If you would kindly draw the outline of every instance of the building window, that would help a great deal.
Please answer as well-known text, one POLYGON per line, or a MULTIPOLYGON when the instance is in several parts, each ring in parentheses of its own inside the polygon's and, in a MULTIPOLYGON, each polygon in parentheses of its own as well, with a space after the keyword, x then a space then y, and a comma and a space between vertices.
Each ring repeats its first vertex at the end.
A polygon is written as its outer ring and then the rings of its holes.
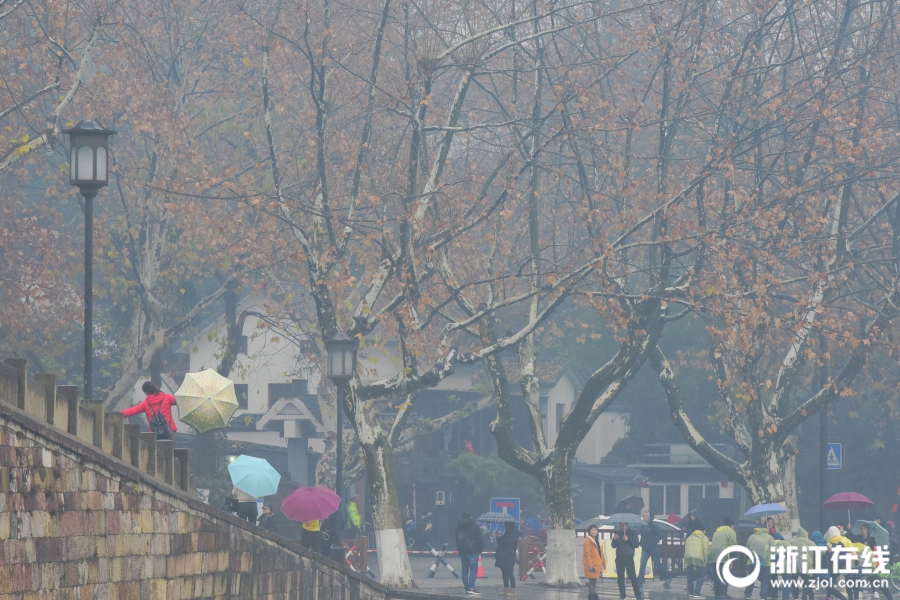
POLYGON ((720 485, 704 485, 704 499, 718 499, 720 496, 720 485))
POLYGON ((562 422, 564 418, 565 405, 557 402, 556 407, 556 425, 555 425, 557 435, 560 431, 562 422))
POLYGON ((651 514, 658 515, 664 514, 665 502, 665 490, 664 486, 658 485, 651 485, 649 489, 649 510, 651 514))
POLYGON ((238 340, 236 353, 241 354, 248 355, 248 336, 245 335, 241 335, 238 340))
POLYGON ((238 405, 238 409, 247 410, 248 406, 248 384, 234 384, 235 394, 237 399, 238 405))
POLYGON ((688 510, 700 509, 703 498, 704 490, 704 486, 700 485, 688 485, 688 510))
POLYGON ((673 513, 680 515, 681 513, 681 485, 665 485, 665 510, 666 514, 673 513))

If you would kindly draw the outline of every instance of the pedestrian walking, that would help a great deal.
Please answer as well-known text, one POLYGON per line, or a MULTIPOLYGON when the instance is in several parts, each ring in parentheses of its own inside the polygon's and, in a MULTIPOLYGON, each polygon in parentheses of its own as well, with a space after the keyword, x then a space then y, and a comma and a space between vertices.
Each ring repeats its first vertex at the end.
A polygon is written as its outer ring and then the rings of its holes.
MULTIPOLYGON (((807 563, 812 569, 815 565, 815 550, 810 550, 818 545, 810 539, 807 531, 803 528, 799 527, 794 538, 787 543, 786 546, 797 548, 798 564, 802 565, 802 558, 805 554, 807 558, 807 563)), ((794 583, 791 587, 786 586, 782 592, 782 600, 787 600, 789 594, 795 599, 800 598, 802 593, 802 600, 814 600, 814 591, 812 587, 812 576, 803 572, 795 574, 794 583)))
MULTIPOLYGON (((868 582, 869 587, 873 592, 876 599, 880 592, 884 594, 888 600, 893 600, 892 592, 890 590, 890 586, 880 586, 875 582, 881 582, 886 580, 873 573, 864 575, 864 579, 868 582)), ((870 534, 870 528, 868 524, 861 524, 860 542, 874 552, 878 545, 875 537, 870 534)), ((873 569, 877 566, 882 566, 873 564, 873 569)), ((875 522, 878 523, 879 519, 876 518, 875 522)))
POLYGON ((455 538, 461 563, 461 575, 466 595, 481 595, 475 588, 479 558, 483 550, 483 543, 481 531, 469 512, 464 512, 455 530, 455 538))
POLYGON ((642 518, 646 524, 641 533, 640 540, 641 554, 640 567, 638 571, 640 581, 642 588, 644 583, 647 563, 652 560, 651 564, 653 571, 664 583, 664 588, 669 589, 672 580, 661 557, 661 550, 660 543, 662 539, 662 533, 652 514, 645 509, 642 513, 642 518))
POLYGON ((620 600, 625 600, 625 579, 626 573, 631 583, 636 600, 643 600, 642 592, 636 576, 634 559, 635 551, 639 544, 636 535, 630 531, 627 524, 622 521, 617 532, 613 534, 612 546, 616 551, 615 561, 620 600))
MULTIPOLYGON (((767 599, 770 595, 770 571, 771 549, 774 544, 774 540, 766 527, 757 527, 747 541, 747 547, 750 551, 755 552, 760 562, 760 568, 758 579, 760 586, 760 599, 767 599)), ((751 596, 756 583, 754 582, 744 590, 744 598, 748 600, 751 596)), ((772 593, 773 600, 776 596, 772 593)))
POLYGON ((238 501, 237 514, 238 518, 243 519, 255 524, 258 516, 257 503, 257 498, 252 496, 236 487, 233 487, 232 494, 238 501))
MULTIPOLYGON (((837 587, 837 579, 831 571, 832 567, 831 560, 825 560, 823 566, 830 571, 817 576, 820 580, 819 585, 826 590, 825 595, 826 600, 831 600, 835 597, 841 600, 848 600, 837 587)), ((810 538, 810 540, 820 547, 828 547, 828 544, 823 535, 820 531, 814 531, 810 538)))
POLYGON ((686 538, 684 548, 684 561, 687 572, 688 594, 689 599, 702 599, 701 590, 705 577, 709 554, 709 541, 703 529, 697 529, 686 538))
POLYGON ((583 550, 583 558, 584 572, 588 582, 588 600, 599 600, 599 596, 596 592, 596 586, 598 579, 602 576, 606 566, 606 556, 601 542, 599 536, 599 529, 595 524, 589 528, 587 537, 585 539, 583 550))
POLYGON ((158 439, 175 441, 177 429, 171 413, 171 407, 177 405, 175 397, 169 394, 162 393, 154 383, 147 381, 142 385, 142 390, 146 395, 144 400, 135 406, 120 411, 124 417, 131 417, 143 411, 148 421, 148 431, 156 434, 158 439))
MULTIPOLYGON (((713 535, 709 550, 707 569, 708 574, 713 584, 714 590, 715 598, 720 599, 727 599, 731 598, 728 594, 728 586, 717 571, 716 566, 718 560, 726 548, 737 544, 733 520, 729 517, 725 517, 722 526, 716 529, 713 535)), ((726 556, 723 560, 727 560, 730 557, 726 556)))
POLYGON ((508 522, 504 524, 504 531, 502 535, 498 537, 495 558, 495 566, 501 570, 503 582, 503 590, 499 595, 516 597, 516 583, 514 571, 519 540, 519 532, 515 523, 508 522))

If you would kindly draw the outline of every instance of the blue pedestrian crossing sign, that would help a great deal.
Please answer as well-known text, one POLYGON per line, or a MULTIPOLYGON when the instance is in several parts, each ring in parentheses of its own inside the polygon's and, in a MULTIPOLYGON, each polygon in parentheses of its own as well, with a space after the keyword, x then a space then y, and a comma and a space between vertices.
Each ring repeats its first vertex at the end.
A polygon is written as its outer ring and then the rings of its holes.
POLYGON ((836 469, 842 469, 842 443, 828 443, 826 446, 826 459, 827 469, 831 470, 836 469))

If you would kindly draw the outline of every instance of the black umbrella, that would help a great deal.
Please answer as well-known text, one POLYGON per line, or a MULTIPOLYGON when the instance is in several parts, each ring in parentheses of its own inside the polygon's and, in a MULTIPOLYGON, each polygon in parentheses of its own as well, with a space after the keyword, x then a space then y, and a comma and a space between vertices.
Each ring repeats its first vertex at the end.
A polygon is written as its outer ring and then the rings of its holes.
POLYGON ((644 501, 640 496, 629 496, 619 501, 615 507, 613 513, 631 513, 639 515, 641 511, 645 506, 644 501))

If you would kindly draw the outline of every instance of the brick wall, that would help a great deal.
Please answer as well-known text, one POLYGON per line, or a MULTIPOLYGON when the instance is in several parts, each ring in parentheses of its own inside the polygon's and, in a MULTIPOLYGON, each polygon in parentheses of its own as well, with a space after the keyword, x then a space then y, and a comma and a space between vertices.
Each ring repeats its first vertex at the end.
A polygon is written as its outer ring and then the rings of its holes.
MULTIPOLYGON (((17 406, 10 379, 16 371, 0 369, 0 599, 177 600, 192 598, 331 600, 379 600, 425 598, 441 600, 441 596, 389 589, 348 569, 308 552, 299 546, 200 502, 197 498, 70 433, 33 417, 17 406)), ((32 388, 45 409, 52 400, 45 387, 41 396, 37 376, 32 388)))

